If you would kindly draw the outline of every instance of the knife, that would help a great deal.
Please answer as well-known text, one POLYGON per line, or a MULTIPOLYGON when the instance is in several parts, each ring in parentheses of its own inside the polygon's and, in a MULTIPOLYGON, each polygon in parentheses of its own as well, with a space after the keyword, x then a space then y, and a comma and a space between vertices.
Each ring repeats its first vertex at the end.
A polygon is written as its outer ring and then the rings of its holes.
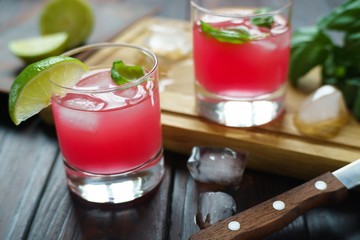
POLYGON ((328 172, 284 193, 268 200, 231 217, 223 220, 196 233, 190 236, 189 240, 253 240, 260 239, 282 229, 298 217, 307 211, 323 204, 334 203, 344 200, 348 194, 348 190, 360 185, 360 159, 359 159, 333 172, 328 172))

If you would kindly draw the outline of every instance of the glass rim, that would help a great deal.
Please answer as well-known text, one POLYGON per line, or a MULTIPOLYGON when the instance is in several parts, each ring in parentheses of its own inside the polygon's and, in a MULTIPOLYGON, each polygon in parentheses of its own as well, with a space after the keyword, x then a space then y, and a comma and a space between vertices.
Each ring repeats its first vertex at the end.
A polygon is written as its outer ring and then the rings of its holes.
POLYGON ((103 42, 99 43, 89 44, 82 46, 66 51, 60 55, 70 57, 77 54, 90 50, 99 50, 114 47, 119 47, 137 50, 145 55, 149 57, 153 60, 152 67, 149 71, 147 71, 145 75, 135 80, 130 81, 127 83, 121 85, 110 87, 106 89, 85 89, 77 88, 74 86, 70 87, 62 85, 53 81, 50 79, 51 84, 62 89, 73 92, 84 93, 103 93, 127 89, 140 84, 146 80, 150 78, 150 76, 155 75, 158 67, 158 59, 155 53, 144 47, 126 43, 117 43, 103 42))
POLYGON ((260 13, 254 14, 255 13, 250 14, 230 13, 222 13, 216 12, 212 10, 202 6, 197 3, 200 0, 190 0, 190 4, 195 8, 205 13, 221 17, 236 18, 246 18, 244 17, 250 18, 264 16, 275 15, 280 13, 287 9, 289 9, 292 5, 292 0, 284 0, 284 6, 281 7, 277 9, 264 13, 260 13))

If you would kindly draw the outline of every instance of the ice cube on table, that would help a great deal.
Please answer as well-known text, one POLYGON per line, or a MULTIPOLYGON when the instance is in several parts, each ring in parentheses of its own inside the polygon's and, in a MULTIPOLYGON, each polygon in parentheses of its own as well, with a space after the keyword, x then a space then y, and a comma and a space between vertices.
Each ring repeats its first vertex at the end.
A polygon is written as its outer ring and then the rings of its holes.
POLYGON ((194 179, 200 182, 207 183, 214 183, 219 185, 228 186, 235 186, 240 183, 245 169, 248 153, 244 151, 243 152, 235 151, 231 149, 227 148, 209 147, 200 146, 196 146, 192 148, 192 153, 188 160, 187 165, 190 173, 194 179))
POLYGON ((349 121, 349 115, 345 101, 341 92, 331 85, 324 85, 318 89, 304 100, 297 111, 294 116, 294 124, 301 133, 308 136, 324 139, 328 139, 336 136, 344 125, 349 121))
POLYGON ((206 192, 200 194, 198 202, 198 208, 196 216, 196 222, 198 226, 202 229, 212 225, 218 222, 231 216, 236 213, 236 204, 234 199, 229 195, 223 192, 206 192))

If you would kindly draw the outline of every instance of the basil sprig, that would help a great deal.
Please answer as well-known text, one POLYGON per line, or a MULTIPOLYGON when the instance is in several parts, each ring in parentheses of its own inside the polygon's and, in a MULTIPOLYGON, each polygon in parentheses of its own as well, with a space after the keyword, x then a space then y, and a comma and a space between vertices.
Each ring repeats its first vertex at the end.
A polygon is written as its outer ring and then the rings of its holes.
MULTIPOLYGON (((260 27, 264 27, 269 29, 271 28, 273 23, 274 23, 274 17, 270 15, 268 16, 263 16, 255 17, 251 19, 252 24, 253 24, 260 27)), ((258 9, 253 13, 258 14, 264 14, 268 13, 271 9, 267 8, 262 8, 258 9)))
POLYGON ((209 24, 205 23, 204 21, 200 21, 200 25, 202 32, 203 32, 221 42, 226 42, 235 44, 239 44, 247 42, 251 40, 250 33, 246 30, 244 28, 238 27, 230 27, 218 29, 213 27, 209 24))
POLYGON ((111 76, 115 83, 119 85, 125 84, 129 82, 140 78, 145 75, 145 72, 142 66, 134 65, 127 65, 121 60, 117 61, 114 61, 112 67, 111 72, 111 76))
POLYGON ((360 22, 359 18, 360 14, 360 0, 348 0, 348 1, 332 10, 331 12, 318 20, 315 26, 299 28, 293 34, 291 45, 291 53, 289 79, 294 86, 298 85, 299 79, 316 66, 321 66, 322 70, 321 76, 322 84, 331 84, 339 88, 342 92, 348 107, 352 112, 356 118, 360 121, 360 22), (343 37, 342 43, 338 44, 333 40, 333 36, 328 33, 332 31, 341 32, 343 37))
MULTIPOLYGON (((203 21, 200 21, 200 25, 202 32, 203 32, 221 42, 226 42, 235 44, 239 44, 247 42, 252 40, 251 36, 248 30, 240 26, 233 26, 222 28, 215 28, 208 24, 203 21)), ((252 24, 260 27, 271 28, 274 21, 274 16, 258 16, 260 17, 255 17, 251 19, 252 24)), ((271 10, 268 8, 260 8, 253 13, 258 14, 265 14, 271 10)))

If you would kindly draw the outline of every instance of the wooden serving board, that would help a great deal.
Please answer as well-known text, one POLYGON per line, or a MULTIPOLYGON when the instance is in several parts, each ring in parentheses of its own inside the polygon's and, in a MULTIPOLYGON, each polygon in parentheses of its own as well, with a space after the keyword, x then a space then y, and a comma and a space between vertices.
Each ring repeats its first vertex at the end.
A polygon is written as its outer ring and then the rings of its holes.
MULTIPOLYGON (((327 171, 332 171, 353 161, 360 158, 360 124, 352 119, 341 131, 336 137, 330 140, 319 140, 301 135, 293 125, 293 116, 306 94, 292 88, 288 87, 286 102, 286 112, 277 120, 265 126, 250 128, 231 128, 212 123, 199 117, 195 108, 193 67, 191 55, 175 61, 160 57, 160 67, 161 73, 160 82, 171 82, 161 94, 162 118, 164 142, 164 148, 181 153, 190 154, 192 147, 196 145, 218 146, 229 147, 235 150, 247 150, 250 154, 248 168, 304 179, 312 178, 327 171)), ((150 18, 141 20, 120 33, 121 34, 112 41, 132 43, 147 46, 151 26, 157 25, 170 26, 182 29, 188 33, 190 42, 190 26, 187 22, 170 19, 158 18, 150 18)), ((319 78, 315 72, 306 77, 313 81, 319 78)))

